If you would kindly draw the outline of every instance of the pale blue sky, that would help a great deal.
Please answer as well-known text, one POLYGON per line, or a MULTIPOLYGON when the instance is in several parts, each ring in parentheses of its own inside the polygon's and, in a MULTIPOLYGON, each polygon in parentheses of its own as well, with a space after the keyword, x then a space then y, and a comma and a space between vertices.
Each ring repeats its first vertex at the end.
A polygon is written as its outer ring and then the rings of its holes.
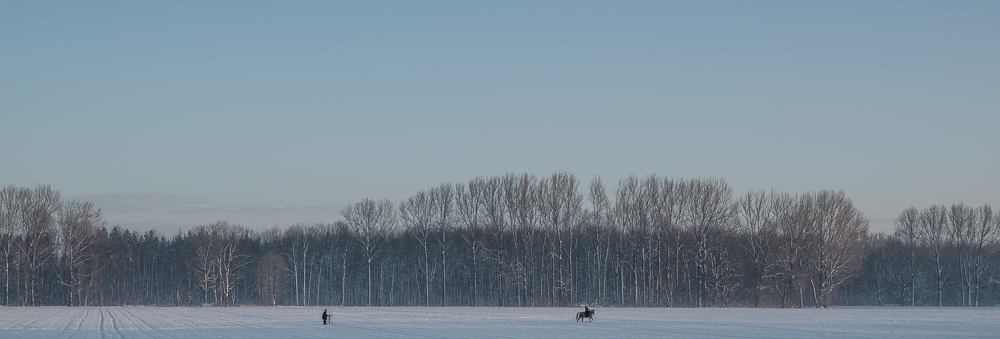
POLYGON ((400 201, 416 191, 441 183, 512 172, 545 175, 561 169, 575 174, 585 183, 599 174, 611 190, 625 176, 724 177, 740 194, 749 189, 774 189, 794 193, 823 189, 843 190, 871 220, 875 231, 891 231, 893 218, 906 207, 956 203, 1000 205, 1000 1, 990 1, 592 2, 484 1, 314 2, 89 2, 0 1, 0 185, 50 184, 68 198, 94 200, 110 223, 138 230, 156 228, 168 234, 221 219, 258 229, 338 220, 340 207, 367 197, 400 201))

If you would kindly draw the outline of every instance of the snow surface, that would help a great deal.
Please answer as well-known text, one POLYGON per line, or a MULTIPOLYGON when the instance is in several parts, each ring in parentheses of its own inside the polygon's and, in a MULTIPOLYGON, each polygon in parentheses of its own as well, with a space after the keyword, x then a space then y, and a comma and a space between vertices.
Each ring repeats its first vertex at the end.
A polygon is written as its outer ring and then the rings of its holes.
POLYGON ((242 307, 220 308, 166 307, 0 307, 0 338, 277 338, 281 337, 308 338, 592 338, 813 338, 1000 338, 1000 308, 908 308, 904 307, 812 309, 669 308, 598 308, 593 324, 574 322, 575 313, 582 308, 406 307, 326 307, 333 318, 333 325, 323 326, 320 317, 324 307, 242 307))

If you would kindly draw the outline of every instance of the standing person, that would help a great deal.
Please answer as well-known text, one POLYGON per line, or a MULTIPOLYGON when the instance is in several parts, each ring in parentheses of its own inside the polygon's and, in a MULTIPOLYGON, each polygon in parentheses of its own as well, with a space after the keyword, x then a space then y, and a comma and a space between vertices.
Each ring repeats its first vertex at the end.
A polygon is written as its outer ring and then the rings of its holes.
POLYGON ((327 309, 324 309, 324 311, 322 315, 323 323, 325 325, 327 325, 327 319, 330 317, 327 312, 327 309))

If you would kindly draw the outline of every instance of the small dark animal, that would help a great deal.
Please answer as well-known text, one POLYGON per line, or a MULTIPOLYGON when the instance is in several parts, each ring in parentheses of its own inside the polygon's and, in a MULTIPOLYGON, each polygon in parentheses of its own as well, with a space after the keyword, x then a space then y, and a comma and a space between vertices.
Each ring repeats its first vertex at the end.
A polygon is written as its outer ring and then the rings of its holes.
POLYGON ((589 311, 583 312, 578 312, 576 316, 576 321, 582 321, 582 319, 587 318, 589 319, 589 322, 593 322, 593 318, 595 311, 594 309, 590 309, 589 311))

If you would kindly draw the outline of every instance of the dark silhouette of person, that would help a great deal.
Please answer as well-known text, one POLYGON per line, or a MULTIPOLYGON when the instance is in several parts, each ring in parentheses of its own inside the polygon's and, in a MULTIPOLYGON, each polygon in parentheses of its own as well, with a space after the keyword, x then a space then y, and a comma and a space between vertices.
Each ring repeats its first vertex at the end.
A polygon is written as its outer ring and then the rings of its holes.
POLYGON ((585 304, 585 315, 586 313, 589 317, 589 315, 591 311, 588 306, 589 306, 586 302, 585 304))
POLYGON ((324 311, 322 315, 323 323, 325 325, 327 325, 327 321, 330 317, 327 312, 327 309, 324 309, 324 311))

